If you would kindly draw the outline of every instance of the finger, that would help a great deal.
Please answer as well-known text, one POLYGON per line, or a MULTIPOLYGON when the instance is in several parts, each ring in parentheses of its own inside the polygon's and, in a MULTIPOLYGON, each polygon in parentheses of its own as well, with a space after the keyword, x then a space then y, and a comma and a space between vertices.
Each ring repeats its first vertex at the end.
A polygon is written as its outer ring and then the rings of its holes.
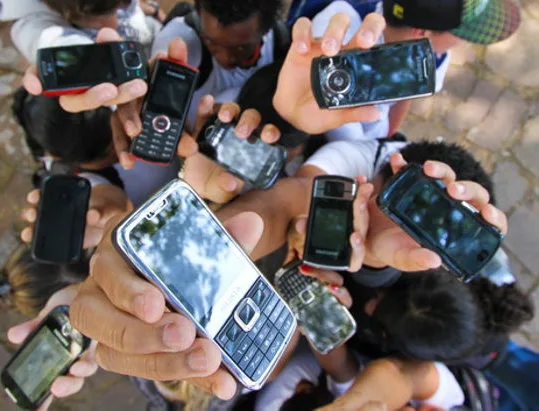
POLYGON ((22 82, 23 86, 29 94, 36 95, 40 95, 43 91, 42 85, 39 79, 37 72, 37 67, 34 65, 30 65, 25 72, 22 82))
POLYGON ((340 303, 349 309, 352 305, 353 301, 351 296, 348 290, 344 287, 334 284, 330 284, 328 287, 329 291, 338 299, 340 303))
POLYGON ((117 155, 119 161, 121 165, 125 170, 129 170, 134 166, 135 162, 131 155, 129 154, 130 142, 129 136, 126 135, 124 128, 117 113, 113 113, 111 117, 111 124, 113 143, 114 149, 117 155))
POLYGON ((25 227, 21 232, 21 233, 20 237, 23 242, 28 243, 32 242, 33 236, 33 228, 31 227, 25 227))
POLYGON ((344 283, 344 279, 341 275, 334 271, 328 270, 316 269, 304 264, 299 267, 300 272, 304 275, 316 278, 323 282, 330 284, 335 284, 341 287, 344 283))
POLYGON ((293 50, 301 55, 305 54, 310 50, 312 39, 311 21, 306 17, 302 17, 297 20, 292 29, 292 41, 291 50, 293 50))
POLYGON ((225 123, 229 123, 230 122, 240 114, 241 110, 240 106, 238 104, 231 102, 224 102, 218 112, 218 119, 225 123))
POLYGON ((243 181, 229 173, 222 170, 217 177, 217 184, 220 189, 224 191, 228 194, 227 198, 225 202, 229 201, 231 198, 240 192, 244 184, 243 181))
MULTIPOLYGON (((127 103, 120 105, 117 109, 115 114, 117 115, 121 123, 126 134, 132 139, 136 137, 142 130, 142 125, 139 112, 137 103, 135 101, 131 101, 127 103)), ((119 86, 120 93, 123 93, 121 89, 124 85, 119 86)))
POLYGON ((69 376, 60 376, 55 380, 51 386, 51 392, 55 397, 60 398, 67 397, 73 395, 81 390, 84 384, 84 378, 69 376))
POLYGON ((452 168, 448 165, 444 163, 437 161, 432 161, 430 160, 425 162, 423 169, 424 170, 424 174, 432 178, 438 179, 443 181, 445 185, 449 185, 456 181, 456 175, 452 168))
POLYGON ((229 400, 235 395, 237 387, 235 379, 227 372, 224 369, 220 368, 215 373, 210 376, 202 378, 196 378, 188 380, 188 382, 193 384, 206 391, 223 400, 229 400))
POLYGON ((103 28, 97 32, 96 41, 98 43, 111 42, 122 41, 121 37, 114 29, 110 28, 103 28))
POLYGON ((33 205, 37 205, 39 203, 40 197, 40 190, 36 189, 34 189, 28 193, 26 198, 27 202, 33 205))
POLYGON ((350 17, 344 13, 337 13, 331 17, 322 39, 321 48, 323 53, 327 56, 333 56, 337 54, 341 48, 347 31, 350 25, 350 17))
POLYGON ((430 250, 418 247, 416 248, 402 248, 396 251, 394 258, 395 264, 395 268, 408 272, 419 271, 423 271, 433 269, 440 267, 442 260, 437 254, 430 250))
POLYGON ((32 208, 27 207, 22 209, 21 216, 23 220, 31 224, 35 223, 37 219, 37 211, 36 209, 32 207, 32 208))
POLYGON ((34 411, 47 411, 52 403, 54 398, 53 396, 48 396, 47 399, 34 411))
POLYGON ((308 221, 307 217, 300 217, 302 218, 298 218, 294 225, 295 231, 299 234, 306 234, 307 230, 307 221, 308 221))
POLYGON ((355 272, 359 271, 363 264, 364 259, 366 251, 365 246, 365 240, 357 232, 353 232, 350 237, 350 242, 352 249, 352 253, 349 267, 348 272, 355 272))
POLYGON ((10 328, 7 333, 8 339, 11 343, 16 344, 21 344, 35 328, 40 322, 40 318, 35 318, 35 319, 19 324, 10 328))
POLYGON ((357 196, 353 204, 353 225, 354 231, 358 234, 360 238, 364 239, 367 233, 369 225, 369 215, 367 206, 368 202, 372 195, 374 191, 374 186, 369 183, 360 185, 357 196))
POLYGON ((160 319, 164 311, 165 303, 162 293, 153 285, 136 275, 131 268, 120 255, 110 248, 101 248, 93 256, 90 263, 90 274, 95 284, 103 291, 107 298, 113 306, 125 312, 135 316, 148 323, 155 323, 160 319))
POLYGON ((390 159, 390 163, 393 174, 397 173, 404 167, 408 164, 406 160, 404 158, 401 153, 395 153, 391 155, 390 159))
POLYGON ((74 326, 87 336, 115 350, 132 354, 148 354, 158 352, 176 352, 185 350, 193 343, 196 333, 194 325, 190 320, 180 314, 168 312, 164 313, 159 321, 152 324, 148 324, 114 307, 101 290, 94 288, 91 293, 83 286, 71 308, 70 316, 74 326), (84 305, 91 308, 91 323, 82 321, 80 307, 84 305))
POLYGON ((70 370, 70 374, 76 377, 86 378, 92 376, 97 372, 98 368, 97 362, 95 360, 89 361, 80 360, 71 366, 70 370))
POLYGON ((386 25, 385 20, 381 14, 375 13, 371 13, 366 16, 357 32, 346 48, 359 48, 368 49, 375 45, 382 34, 386 25))
POLYGON ((243 212, 236 215, 225 222, 224 226, 240 245, 244 250, 248 254, 255 248, 262 235, 264 228, 264 223, 261 217, 257 214, 253 212, 243 212))
POLYGON ((100 221, 101 217, 101 216, 100 212, 96 209, 89 209, 86 215, 86 221, 87 225, 98 225, 100 221))
POLYGON ((483 187, 477 183, 470 181, 459 181, 450 184, 447 188, 449 195, 456 200, 466 201, 474 207, 479 210, 490 202, 490 197, 489 192, 483 187))
POLYGON ((356 122, 372 122, 377 121, 380 117, 380 113, 379 109, 374 106, 362 106, 362 107, 343 109, 340 113, 342 117, 339 125, 347 123, 356 122))
POLYGON ((180 141, 178 145, 177 152, 178 156, 185 158, 188 158, 194 155, 198 152, 198 145, 194 138, 188 133, 184 131, 181 136, 180 141))
POLYGON ((493 225, 499 229, 502 234, 506 235, 508 230, 508 223, 506 214, 491 204, 489 204, 481 209, 481 214, 484 219, 489 223, 493 225))
POLYGON ((127 354, 115 350, 102 344, 97 345, 97 361, 102 368, 108 371, 123 374, 128 374, 137 377, 160 381, 175 380, 183 380, 187 378, 204 377, 215 373, 221 362, 221 353, 215 344, 208 340, 199 338, 192 345, 187 352, 177 353, 159 353, 143 355, 127 354))
POLYGON ((180 38, 178 37, 171 40, 168 47, 168 57, 172 59, 180 61, 184 63, 188 61, 188 51, 186 43, 180 38))
POLYGON ((281 135, 280 130, 275 126, 271 124, 266 124, 263 128, 261 132, 261 140, 268 144, 272 144, 276 143, 279 139, 281 135))
POLYGON ((196 137, 202 128, 209 119, 214 113, 214 97, 208 94, 202 97, 197 107, 197 112, 194 131, 194 136, 196 137))
POLYGON ((241 115, 235 128, 235 133, 237 137, 244 139, 248 138, 251 134, 259 125, 261 121, 261 117, 257 110, 253 109, 249 109, 244 111, 241 115))
POLYGON ((113 102, 118 96, 118 89, 113 83, 103 83, 91 88, 84 93, 71 95, 64 95, 60 96, 59 102, 61 106, 65 111, 75 113, 83 111, 93 110, 103 106, 115 104, 113 102))
MULTIPOLYGON (((140 79, 134 79, 118 86, 118 93, 115 99, 107 103, 107 105, 121 105, 126 103, 133 102, 139 98, 143 97, 146 93, 148 89, 148 85, 144 80, 140 79)), ((142 131, 141 130, 141 126, 140 119, 136 120, 134 119, 138 116, 138 112, 136 115, 133 115, 132 120, 135 126, 138 126, 138 132, 142 131)))

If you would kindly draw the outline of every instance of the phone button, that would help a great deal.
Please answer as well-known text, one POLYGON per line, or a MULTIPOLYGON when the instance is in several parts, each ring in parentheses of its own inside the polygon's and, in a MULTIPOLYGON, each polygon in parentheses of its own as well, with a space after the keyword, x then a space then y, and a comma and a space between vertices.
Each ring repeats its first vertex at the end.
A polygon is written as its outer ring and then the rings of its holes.
POLYGON ((266 357, 271 360, 278 354, 281 347, 284 341, 284 337, 282 335, 278 334, 266 353, 266 357))
POLYGON ((272 343, 278 334, 279 333, 277 329, 278 328, 272 327, 270 331, 267 335, 262 344, 260 348, 265 352, 267 352, 271 346, 272 343))
POLYGON ((264 358, 264 354, 260 351, 258 349, 255 354, 252 361, 248 364, 245 370, 246 374, 250 377, 255 373, 257 369, 259 364, 261 363, 264 358))
POLYGON ((251 345, 247 352, 243 357, 239 365, 241 369, 245 371, 248 365, 253 359, 257 351, 257 349, 255 345, 251 345))
POLYGON ((259 365, 255 372, 250 378, 254 381, 258 381, 264 374, 270 364, 270 361, 266 358, 264 358, 259 365))
POLYGON ((163 133, 169 129, 171 124, 169 119, 167 116, 162 115, 155 117, 152 121, 152 125, 155 130, 161 133, 163 133))
POLYGON ((232 323, 230 327, 228 329, 226 333, 227 336, 229 340, 233 342, 237 339, 240 334, 241 336, 242 331, 238 325, 234 323, 232 323))
POLYGON ((246 353, 248 351, 252 344, 252 340, 248 337, 247 337, 243 339, 243 341, 237 347, 236 351, 228 354, 232 356, 232 357, 234 361, 238 364, 242 361, 241 360, 246 353))
POLYGON ((260 310, 251 298, 245 298, 240 304, 236 310, 234 314, 234 318, 239 326, 246 332, 250 331, 253 327, 260 316, 260 310))
POLYGON ((311 303, 315 298, 314 294, 312 293, 310 289, 304 289, 299 295, 300 300, 305 304, 307 305, 311 303))

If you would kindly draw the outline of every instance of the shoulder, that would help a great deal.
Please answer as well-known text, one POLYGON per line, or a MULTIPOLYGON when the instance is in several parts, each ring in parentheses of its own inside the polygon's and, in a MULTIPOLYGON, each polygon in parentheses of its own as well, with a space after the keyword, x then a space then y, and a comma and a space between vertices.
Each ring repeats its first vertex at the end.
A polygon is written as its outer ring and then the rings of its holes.
POLYGON ((197 67, 200 65, 202 49, 202 45, 199 37, 196 31, 186 23, 184 17, 177 17, 168 22, 156 36, 152 48, 151 56, 155 56, 159 52, 167 52, 170 41, 178 37, 182 39, 186 44, 188 52, 188 60, 189 64, 197 67))

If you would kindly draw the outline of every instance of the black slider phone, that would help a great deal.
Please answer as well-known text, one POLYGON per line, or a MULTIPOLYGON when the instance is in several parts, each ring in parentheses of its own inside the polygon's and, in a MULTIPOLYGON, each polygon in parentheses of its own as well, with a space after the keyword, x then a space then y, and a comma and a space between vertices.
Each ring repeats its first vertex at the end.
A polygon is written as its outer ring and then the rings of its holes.
POLYGON ((103 83, 112 83, 117 85, 138 78, 146 80, 148 74, 147 65, 147 58, 140 43, 128 41, 81 45, 40 48, 37 53, 37 64, 38 74, 43 86, 43 94, 47 96, 57 96, 81 93, 96 85, 103 83))
POLYGON ((424 175, 422 166, 415 164, 409 164, 388 180, 377 198, 377 203, 382 211, 421 245, 437 253, 442 259, 444 265, 464 281, 470 281, 492 258, 502 243, 503 235, 499 230, 482 219, 477 210, 467 203, 456 200, 450 197, 443 182, 424 175))
POLYGON ((88 206, 91 190, 90 183, 85 178, 69 175, 52 175, 45 180, 42 186, 38 214, 33 237, 32 254, 34 259, 41 262, 62 263, 70 263, 79 261, 82 256, 82 251, 88 206))
POLYGON ((269 188, 276 181, 286 164, 287 152, 284 148, 278 145, 269 145, 261 140, 258 132, 254 132, 248 139, 242 139, 236 136, 234 129, 238 122, 223 123, 214 115, 206 123, 199 133, 197 140, 199 147, 199 152, 216 162, 228 171, 241 179, 250 183, 253 187, 263 189, 269 188))
POLYGON ((68 306, 59 306, 54 309, 48 315, 27 338, 3 369, 1 375, 2 384, 6 393, 13 402, 23 409, 35 409, 49 396, 51 386, 56 378, 67 373, 72 364, 77 360, 90 345, 91 340, 72 327, 69 318, 68 306))
POLYGON ((311 80, 313 93, 320 108, 333 109, 352 107, 410 99, 432 95, 435 91, 435 55, 428 39, 406 41, 382 44, 367 50, 357 49, 343 51, 332 57, 320 57, 313 59, 311 67, 311 80))
POLYGON ((328 175, 318 176, 314 179, 308 220, 306 240, 303 257, 303 263, 318 268, 334 270, 345 270, 349 268, 351 253, 350 236, 353 231, 353 203, 357 190, 357 183, 353 180, 345 177, 328 175))
POLYGON ((162 164, 170 163, 176 155, 176 151, 186 120, 198 77, 198 70, 176 60, 162 58, 157 60, 153 70, 148 92, 141 110, 142 130, 133 142, 131 151, 134 156, 142 160, 153 163, 162 164))

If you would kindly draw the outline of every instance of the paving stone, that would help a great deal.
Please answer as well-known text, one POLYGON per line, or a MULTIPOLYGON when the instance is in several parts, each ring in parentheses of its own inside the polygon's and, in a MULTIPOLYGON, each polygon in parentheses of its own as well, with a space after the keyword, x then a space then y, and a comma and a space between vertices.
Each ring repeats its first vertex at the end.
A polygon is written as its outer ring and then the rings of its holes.
POLYGON ((461 99, 467 99, 472 93, 478 80, 474 71, 467 67, 452 66, 448 71, 444 83, 444 89, 448 91, 452 95, 461 99))
POLYGON ((527 110, 526 103, 521 97, 511 90, 505 90, 486 117, 479 126, 471 129, 466 137, 476 144, 492 151, 500 149, 516 135, 520 129, 527 110))
POLYGON ((456 140, 455 135, 449 135, 445 129, 429 121, 418 119, 406 120, 401 128, 402 131, 410 140, 415 141, 426 139, 431 141, 443 137, 447 141, 452 142, 456 140))
POLYGON ((535 275, 539 275, 539 255, 537 248, 539 241, 539 220, 537 216, 539 215, 539 201, 532 204, 525 204, 518 207, 509 219, 509 230, 504 242, 506 247, 522 262, 527 269, 535 275))
POLYGON ((458 105, 448 112, 445 119, 445 123, 448 129, 456 131, 464 131, 478 124, 484 119, 493 103, 501 93, 501 89, 493 83, 486 80, 480 80, 476 85, 471 95, 465 102, 458 105))
POLYGON ((30 176, 20 171, 16 171, 12 176, 7 186, 5 186, 3 192, 0 192, 0 234, 4 232, 7 229, 13 229, 20 220, 20 211, 25 205, 25 199, 28 192, 32 189, 30 176))
POLYGON ((468 63, 472 63, 477 61, 477 53, 478 47, 470 43, 464 43, 465 42, 456 47, 451 50, 451 65, 464 65, 468 63))
POLYGON ((456 106, 461 102, 458 98, 453 95, 450 90, 444 88, 443 90, 431 97, 433 100, 433 106, 432 113, 430 117, 431 121, 440 121, 456 106))
POLYGON ((429 96, 430 97, 421 98, 413 100, 410 110, 411 113, 423 119, 428 119, 431 115, 433 107, 435 100, 434 98, 429 96))
POLYGON ((510 258, 510 267, 512 274, 516 277, 518 286, 522 291, 526 293, 530 292, 535 285, 539 279, 539 276, 535 276, 526 270, 525 270, 523 266, 512 258, 510 258))
POLYGON ((527 122, 524 128, 524 132, 520 143, 514 147, 514 153, 527 169, 539 177, 539 118, 537 118, 527 122))
POLYGON ((517 203, 520 201, 527 189, 527 180, 519 173, 519 167, 514 163, 510 161, 505 161, 497 164, 494 175, 492 176, 496 193, 497 205, 502 211, 507 211, 517 203))
POLYGON ((519 28, 515 34, 505 41, 489 46, 485 57, 485 61, 489 68, 497 74, 521 86, 539 87, 539 65, 530 63, 539 61, 539 47, 537 47, 537 40, 539 37, 539 21, 531 19, 524 18, 519 28))
POLYGON ((532 350, 539 350, 539 346, 532 343, 527 335, 522 332, 519 332, 512 335, 511 338, 514 342, 521 346, 526 347, 532 350))
POLYGON ((7 230, 0 235, 0 268, 4 265, 12 251, 14 250, 18 243, 17 235, 11 230, 7 230))
POLYGON ((534 18, 539 21, 539 3, 535 0, 521 0, 522 5, 523 3, 523 8, 534 18))

